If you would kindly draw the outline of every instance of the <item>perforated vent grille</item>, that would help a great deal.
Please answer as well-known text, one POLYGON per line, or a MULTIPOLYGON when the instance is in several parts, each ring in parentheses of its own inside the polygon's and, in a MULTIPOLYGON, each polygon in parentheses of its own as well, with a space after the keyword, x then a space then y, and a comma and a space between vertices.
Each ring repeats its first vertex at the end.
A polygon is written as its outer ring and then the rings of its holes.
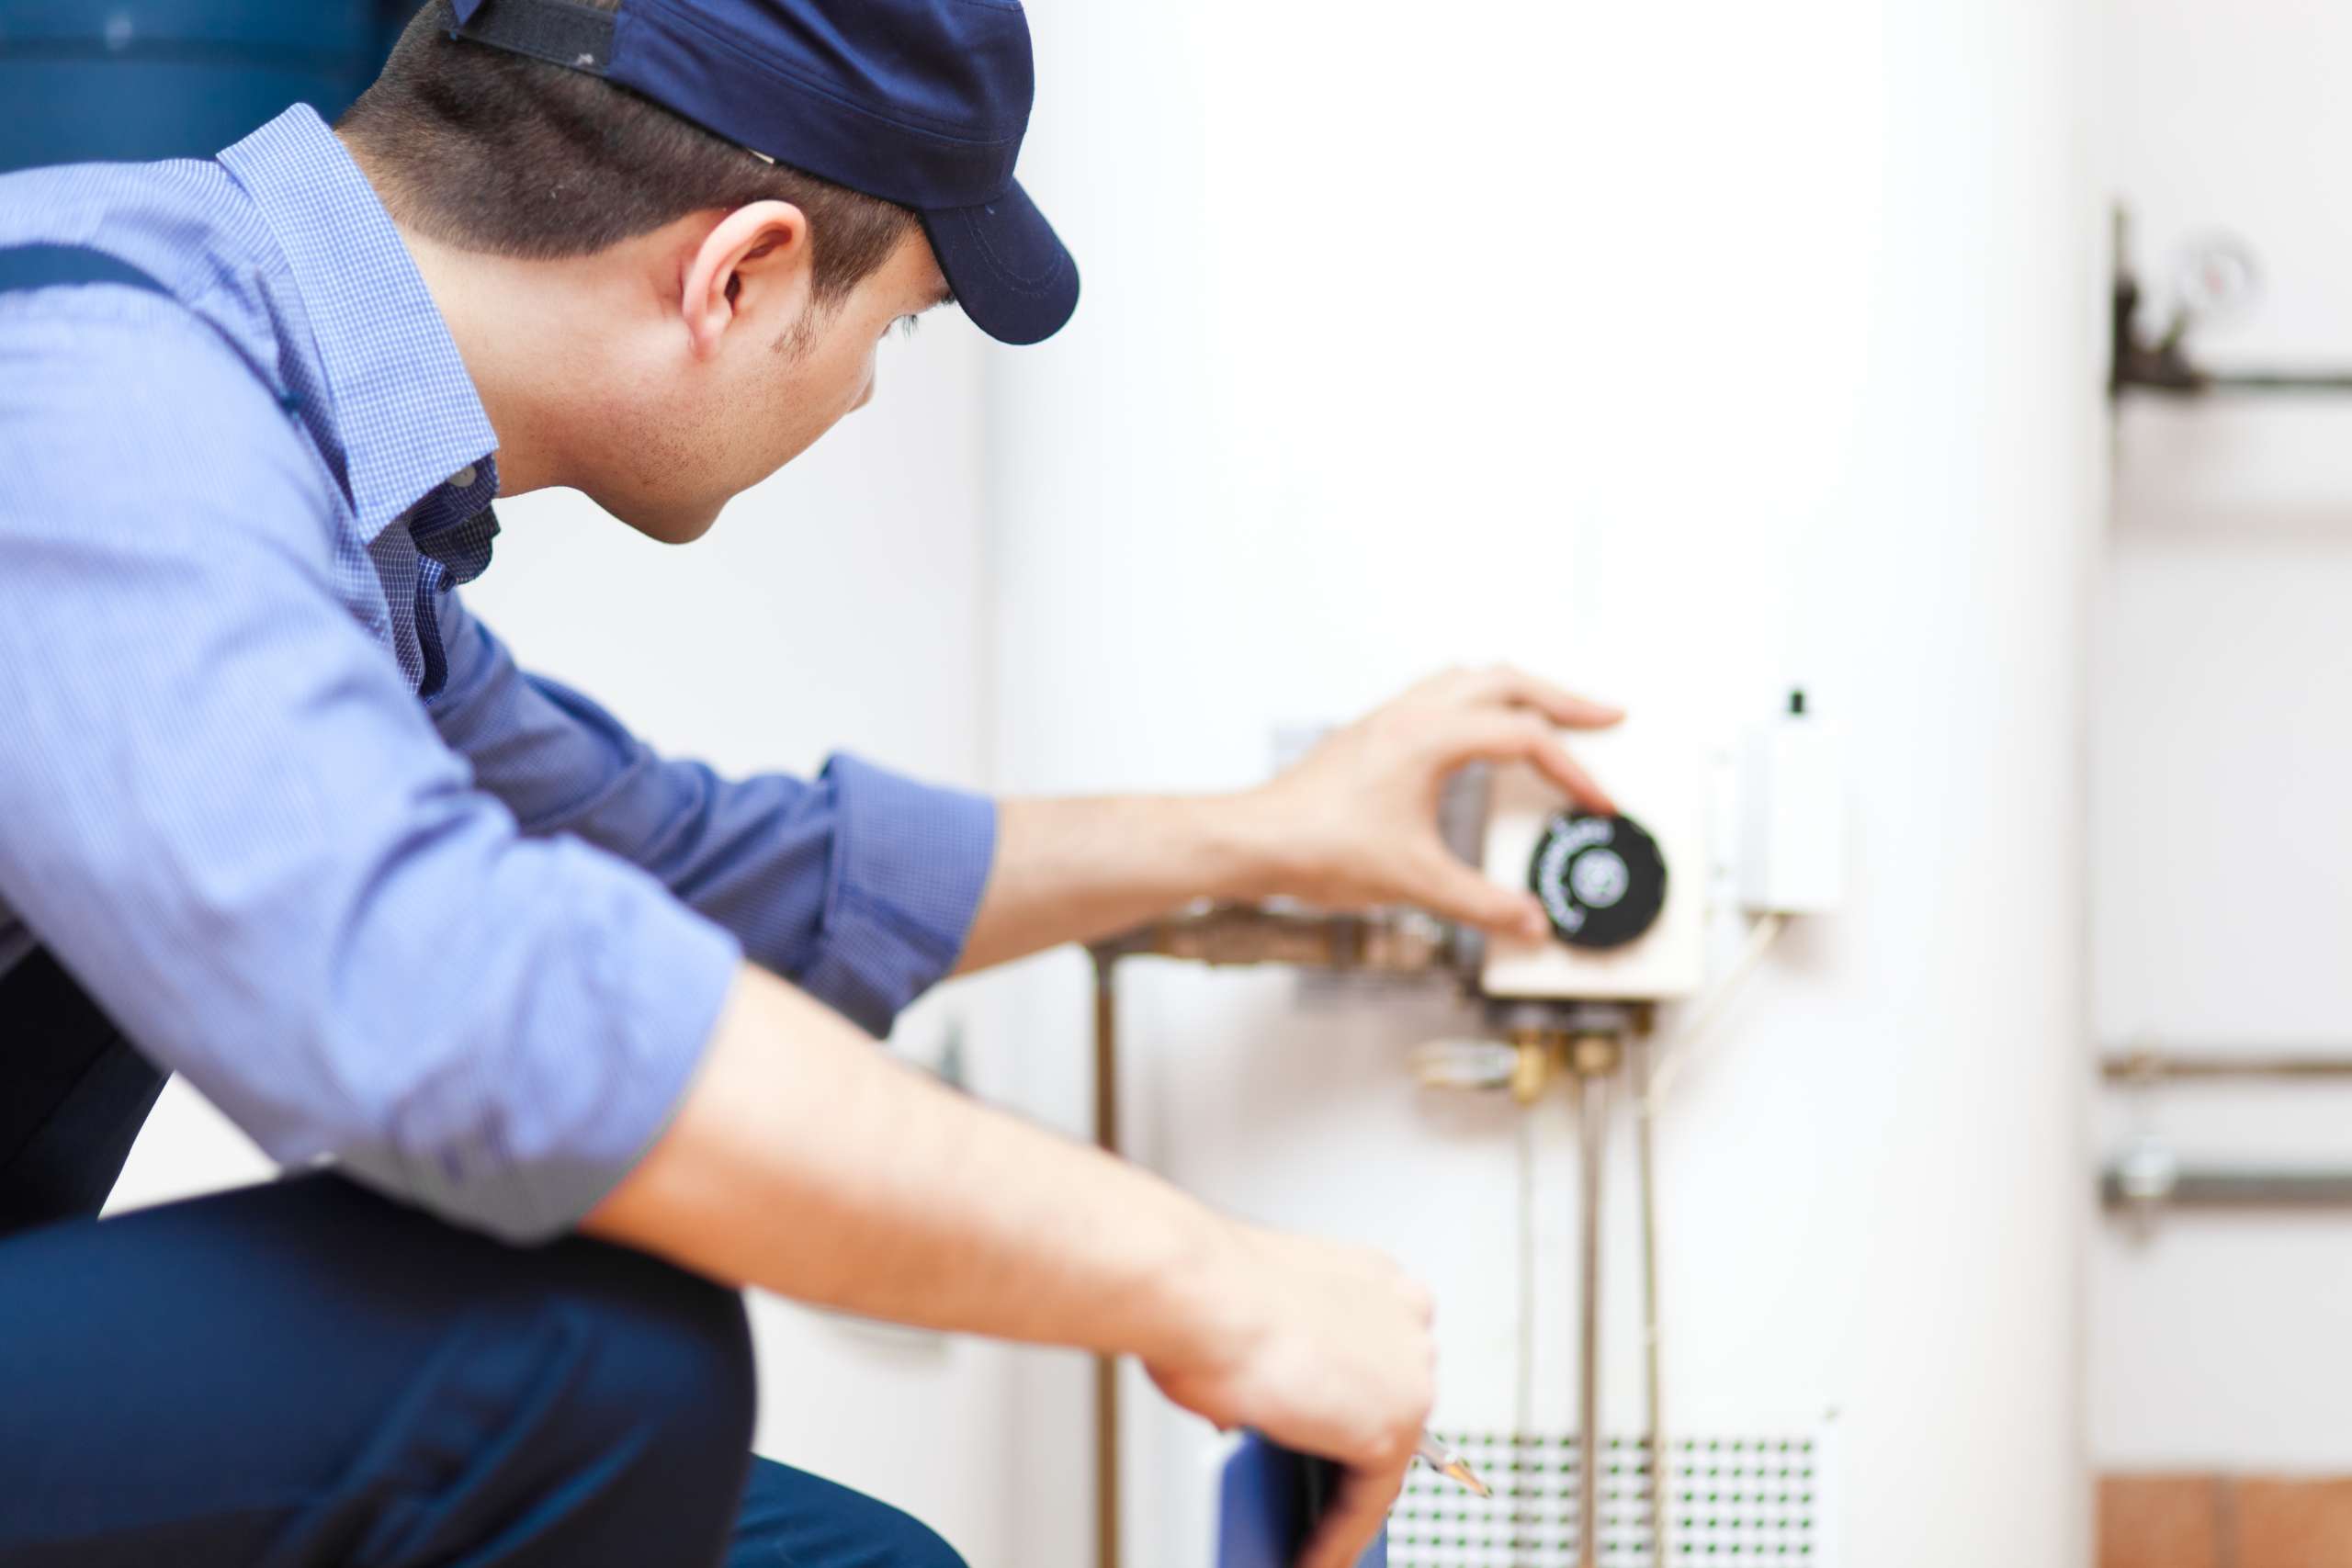
MULTIPOLYGON (((1496 1491, 1487 1502, 1418 1465, 1392 1517, 1389 1539, 1391 1568, 1575 1568, 1577 1550, 1578 1444, 1573 1437, 1543 1434, 1440 1433, 1496 1491)), ((1802 1564, 1834 1568, 1821 1527, 1826 1455, 1815 1434, 1792 1433, 1671 1437, 1668 1564, 1802 1564)), ((1655 1568, 1650 1525, 1649 1457, 1645 1438, 1610 1438, 1600 1456, 1599 1561, 1606 1568, 1655 1568)))

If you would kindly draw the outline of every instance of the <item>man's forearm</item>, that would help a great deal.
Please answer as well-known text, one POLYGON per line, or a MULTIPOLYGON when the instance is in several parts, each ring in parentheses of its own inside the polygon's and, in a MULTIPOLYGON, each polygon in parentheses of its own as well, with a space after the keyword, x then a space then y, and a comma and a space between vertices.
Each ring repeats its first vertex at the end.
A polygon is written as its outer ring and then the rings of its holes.
POLYGON ((1622 718, 1621 710, 1572 694, 1513 669, 1498 667, 1442 672, 1323 739, 1303 759, 1264 784, 1239 794, 1217 796, 1009 802, 1000 805, 996 858, 957 970, 976 970, 1056 944, 1108 936, 1198 897, 1248 899, 1285 893, 1336 910, 1406 904, 1490 931, 1537 939, 1549 929, 1544 911, 1529 891, 1497 884, 1458 858, 1438 832, 1438 805, 1447 779, 1469 763, 1527 764, 1588 811, 1612 812, 1611 801, 1562 743, 1560 728, 1604 728, 1622 718))
POLYGON ((963 974, 1068 942, 1083 942, 1112 934, 1198 897, 1250 897, 1275 891, 1279 878, 1273 837, 1247 795, 1007 801, 1000 806, 995 863, 956 970, 963 974))
POLYGON ((703 1276, 893 1321, 1161 1359, 1213 1358, 1230 1313, 1220 1285, 1239 1265, 1244 1232, 1153 1177, 952 1092, 895 1062, 830 1010, 757 968, 746 965, 680 1111, 643 1160, 583 1223, 583 1231, 664 1257, 703 1276))

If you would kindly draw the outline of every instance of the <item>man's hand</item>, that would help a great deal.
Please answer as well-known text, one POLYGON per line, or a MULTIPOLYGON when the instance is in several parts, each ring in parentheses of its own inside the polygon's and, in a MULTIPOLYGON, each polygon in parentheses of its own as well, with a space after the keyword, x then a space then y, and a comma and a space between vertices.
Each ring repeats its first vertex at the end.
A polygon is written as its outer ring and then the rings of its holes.
POLYGON ((1498 933, 1542 937, 1548 926, 1532 895, 1498 886, 1451 852, 1439 835, 1436 811, 1446 777, 1471 761, 1530 762, 1582 806, 1598 812, 1614 809, 1607 795, 1559 742, 1557 728, 1605 728, 1623 717, 1619 709, 1570 694, 1510 667, 1450 671, 1426 680, 1363 718, 1331 735, 1292 769, 1242 799, 1256 838, 1276 864, 1275 887, 1334 909, 1406 903, 1498 933))
POLYGON ((1062 942, 1108 936, 1197 897, 1249 900, 1284 893, 1338 909, 1404 902, 1494 931, 1541 937, 1548 928, 1532 896, 1494 886, 1447 851, 1437 828, 1438 801, 1446 776, 1469 761, 1529 761, 1589 808, 1611 810, 1609 798, 1558 742, 1558 728, 1607 728, 1623 716, 1617 709, 1566 693, 1515 670, 1498 667, 1435 676, 1333 736, 1272 783, 1238 795, 1006 801, 1000 804, 995 863, 957 969, 968 973, 1062 942))
POLYGON ((1234 1313, 1231 1331, 1180 1357, 1146 1361, 1152 1378, 1170 1399, 1226 1429, 1247 1427, 1299 1451, 1336 1459, 1347 1468, 1343 1483, 1299 1562, 1299 1568, 1351 1568, 1382 1528, 1402 1485, 1433 1401, 1434 1357, 1431 1297, 1383 1256, 1358 1248, 1236 1227, 1239 1253, 1218 1292, 1234 1313))

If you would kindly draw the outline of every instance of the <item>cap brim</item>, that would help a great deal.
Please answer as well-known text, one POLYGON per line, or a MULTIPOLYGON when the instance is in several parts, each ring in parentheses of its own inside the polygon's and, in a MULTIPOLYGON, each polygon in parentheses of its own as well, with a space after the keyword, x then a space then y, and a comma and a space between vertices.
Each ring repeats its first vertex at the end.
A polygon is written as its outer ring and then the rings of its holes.
POLYGON ((991 337, 1011 344, 1031 344, 1050 336, 1068 321, 1077 304, 1080 285, 1075 263, 1040 211, 1016 181, 999 199, 978 206, 922 211, 922 218, 939 265, 966 316, 991 337))

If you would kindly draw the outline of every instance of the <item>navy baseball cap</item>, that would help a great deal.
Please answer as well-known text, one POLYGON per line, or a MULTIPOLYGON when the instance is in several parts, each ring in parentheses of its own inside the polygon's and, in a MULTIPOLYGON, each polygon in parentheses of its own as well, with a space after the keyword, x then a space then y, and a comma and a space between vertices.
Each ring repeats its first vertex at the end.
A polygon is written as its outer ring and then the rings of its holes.
POLYGON ((1075 262, 1013 175, 1035 89, 1026 17, 1016 0, 621 0, 616 11, 573 0, 453 0, 456 36, 602 77, 640 94, 752 153, 917 210, 944 276, 967 317, 990 336, 1012 344, 1039 342, 1059 329, 1074 311, 1080 286, 1075 262))

